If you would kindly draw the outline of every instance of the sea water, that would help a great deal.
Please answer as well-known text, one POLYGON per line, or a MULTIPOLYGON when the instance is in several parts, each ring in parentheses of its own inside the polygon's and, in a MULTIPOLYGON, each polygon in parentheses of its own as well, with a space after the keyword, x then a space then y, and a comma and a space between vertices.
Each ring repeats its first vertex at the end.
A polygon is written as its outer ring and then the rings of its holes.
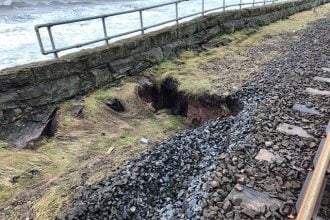
MULTIPOLYGON (((38 24, 99 15, 130 10, 168 2, 172 0, 69 0, 0 0, 0 69, 48 59, 53 59, 53 55, 42 55, 39 47, 37 38, 33 27, 38 24)), ((68 46, 104 37, 101 19, 96 20, 80 22, 72 24, 61 25, 52 27, 55 44, 57 48, 68 46)), ((111 17, 106 19, 106 23, 108 35, 114 35, 136 29, 140 28, 139 12, 127 14, 111 17)), ((175 19, 175 5, 170 5, 162 7, 150 9, 143 12, 143 16, 144 26, 153 25, 171 19, 175 19)), ((202 11, 202 0, 190 0, 179 4, 179 16, 183 16, 202 11)), ((205 0, 205 10, 222 6, 223 0, 205 0)), ((51 47, 46 28, 41 31, 41 36, 43 40, 45 49, 50 51, 51 47)), ((86 48, 104 45, 104 41, 92 45, 59 53, 60 56, 65 54, 74 52, 86 48)), ((226 4, 238 4, 240 0, 226 0, 226 4)), ((152 29, 148 29, 146 32, 159 29, 159 27, 152 29)), ((121 38, 139 34, 138 32, 121 38)), ((243 2, 252 2, 252 0, 243 0, 243 2)), ((113 41, 120 39, 120 38, 110 40, 113 41)))

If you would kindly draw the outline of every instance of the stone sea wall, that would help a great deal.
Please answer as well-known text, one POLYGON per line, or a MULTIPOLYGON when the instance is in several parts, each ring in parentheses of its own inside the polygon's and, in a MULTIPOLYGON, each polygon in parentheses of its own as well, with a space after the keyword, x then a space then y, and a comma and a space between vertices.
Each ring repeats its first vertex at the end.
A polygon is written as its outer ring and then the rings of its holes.
MULTIPOLYGON (((16 120, 23 114, 28 113, 34 109, 50 105, 80 94, 84 94, 100 87, 108 85, 123 77, 136 74, 149 67, 160 62, 165 59, 176 55, 181 51, 201 44, 220 34, 228 34, 244 28, 266 25, 293 14, 304 10, 311 9, 314 5, 315 0, 299 0, 258 7, 210 14, 193 20, 152 32, 116 42, 106 46, 90 49, 64 56, 58 59, 34 63, 7 69, 0 71, 0 125, 9 124, 16 120)), ((330 0, 317 1, 317 5, 326 3, 330 0)))

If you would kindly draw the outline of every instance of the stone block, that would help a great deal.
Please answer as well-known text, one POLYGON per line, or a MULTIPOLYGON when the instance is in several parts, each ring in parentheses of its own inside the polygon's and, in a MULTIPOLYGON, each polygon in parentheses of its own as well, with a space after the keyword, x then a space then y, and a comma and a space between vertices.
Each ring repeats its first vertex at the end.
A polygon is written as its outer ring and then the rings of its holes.
POLYGON ((74 96, 80 92, 81 86, 81 78, 77 75, 70 75, 70 76, 58 79, 48 82, 41 83, 32 87, 28 87, 18 92, 19 98, 20 100, 30 106, 35 107, 57 102, 74 96))
POLYGON ((171 43, 177 40, 178 37, 177 28, 176 26, 172 26, 160 30, 149 33, 148 34, 149 38, 150 37, 151 44, 151 48, 160 47, 169 43, 171 43))
POLYGON ((187 42, 184 40, 179 40, 174 42, 163 46, 162 49, 164 58, 166 58, 170 57, 174 55, 176 55, 183 50, 187 48, 187 42))
POLYGON ((261 12, 260 7, 255 7, 247 9, 249 10, 249 15, 250 17, 259 16, 260 14, 260 10, 261 12))
POLYGON ((225 34, 230 34, 234 32, 235 30, 234 22, 227 22, 223 24, 223 30, 225 34))
POLYGON ((143 53, 142 52, 142 57, 143 57, 148 61, 154 64, 159 63, 164 59, 163 53, 161 48, 159 47, 155 48, 154 48, 147 52, 143 53))
POLYGON ((88 61, 89 57, 88 55, 84 55, 86 56, 81 56, 75 59, 68 59, 63 62, 63 65, 67 65, 70 72, 70 75, 74 74, 78 74, 83 72, 87 70, 88 70, 89 66, 88 67, 89 59, 88 61))
POLYGON ((88 69, 93 68, 94 68, 103 64, 104 64, 104 61, 102 57, 101 51, 97 50, 95 50, 92 54, 91 52, 87 59, 87 63, 88 69))
POLYGON ((3 92, 1 93, 0 98, 0 108, 1 110, 12 109, 19 107, 20 101, 20 99, 17 91, 15 90, 9 90, 5 92, 3 92))
POLYGON ((100 87, 109 83, 112 79, 112 75, 108 66, 108 64, 106 64, 95 68, 90 71, 93 76, 94 76, 95 86, 96 87, 100 87))
POLYGON ((216 17, 210 16, 204 16, 206 17, 203 17, 198 21, 197 26, 198 24, 197 30, 198 28, 198 32, 218 26, 218 19, 217 21, 216 17))
POLYGON ((231 21, 233 21, 237 19, 240 19, 240 12, 239 14, 237 10, 226 10, 224 14, 224 22, 231 21))
POLYGON ((188 37, 194 34, 198 31, 198 27, 197 23, 193 21, 189 21, 189 22, 182 23, 178 25, 178 39, 183 39, 188 37))
POLYGON ((18 88, 34 84, 35 82, 32 70, 29 66, 25 66, 27 67, 19 67, 3 70, 0 74, 0 92, 4 92, 9 90, 10 89, 14 88, 18 88))
POLYGON ((245 28, 245 20, 243 19, 239 19, 241 20, 237 20, 233 21, 234 30, 236 31, 241 30, 245 28))
POLYGON ((101 57, 104 59, 111 61, 111 60, 115 60, 123 58, 129 55, 130 55, 130 53, 124 45, 126 39, 124 39, 110 44, 109 46, 105 46, 102 50, 101 53, 101 57))
POLYGON ((110 62, 109 65, 111 72, 113 72, 116 77, 119 75, 123 75, 128 74, 130 70, 134 67, 135 61, 134 57, 132 56, 130 56, 128 57, 116 60, 110 62))
POLYGON ((53 60, 55 61, 48 62, 41 65, 35 66, 33 69, 33 74, 36 81, 38 83, 55 79, 63 77, 70 75, 69 66, 71 64, 69 64, 62 60, 53 60))
POLYGON ((131 54, 134 54, 146 51, 150 49, 151 47, 151 37, 148 33, 148 35, 139 35, 126 39, 125 40, 125 46, 127 51, 131 51, 130 55, 131 54))

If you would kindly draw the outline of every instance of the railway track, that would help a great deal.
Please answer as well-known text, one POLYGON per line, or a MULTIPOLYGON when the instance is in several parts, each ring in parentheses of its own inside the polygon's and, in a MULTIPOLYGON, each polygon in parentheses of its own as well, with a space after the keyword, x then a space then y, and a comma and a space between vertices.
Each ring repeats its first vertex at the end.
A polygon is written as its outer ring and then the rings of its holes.
MULTIPOLYGON (((297 218, 298 220, 321 219, 318 215, 319 211, 326 189, 329 190, 330 186, 329 178, 330 174, 330 120, 326 129, 326 138, 323 138, 321 142, 314 158, 313 163, 314 169, 310 170, 301 192, 299 196, 296 204, 296 208, 298 212, 297 218)), ((323 91, 316 89, 312 89, 308 88, 305 90, 313 95, 327 95, 327 91, 323 91)), ((330 83, 330 78, 319 77, 317 75, 314 80, 330 83)), ((324 71, 330 73, 330 68, 324 68, 324 71)), ((329 202, 328 205, 330 206, 329 202)))

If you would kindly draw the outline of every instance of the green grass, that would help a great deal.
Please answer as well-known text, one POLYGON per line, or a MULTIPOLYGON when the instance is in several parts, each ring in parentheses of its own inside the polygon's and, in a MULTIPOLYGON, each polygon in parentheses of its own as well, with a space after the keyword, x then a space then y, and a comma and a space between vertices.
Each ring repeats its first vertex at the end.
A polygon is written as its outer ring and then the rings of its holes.
MULTIPOLYGON (((79 101, 71 100, 65 102, 60 105, 60 125, 56 137, 37 142, 32 149, 21 150, 10 147, 7 143, 0 141, 0 207, 6 207, 14 199, 20 200, 17 206, 12 209, 12 215, 7 219, 21 219, 26 217, 26 213, 34 212, 34 219, 53 219, 69 201, 72 186, 80 184, 81 173, 89 172, 88 185, 111 174, 113 169, 120 166, 125 161, 140 154, 149 148, 139 142, 142 137, 146 138, 153 142, 163 140, 177 131, 187 128, 187 124, 183 118, 161 113, 156 115, 151 109, 136 98, 134 91, 137 84, 130 82, 123 82, 122 90, 118 91, 114 88, 106 89, 100 89, 79 101), (110 98, 118 98, 124 101, 130 111, 120 114, 111 111, 104 105, 104 101, 110 98), (84 118, 77 118, 71 115, 71 109, 77 105, 85 105, 84 118), (28 172, 33 168, 41 169, 40 175, 29 176, 28 172), (11 178, 18 175, 23 177, 15 185, 10 182, 11 178), (107 153, 113 146, 113 152, 107 153)), ((180 84, 179 89, 188 93, 197 95, 205 92, 219 94, 226 94, 239 87, 252 76, 253 72, 236 71, 232 70, 225 74, 224 69, 214 69, 214 67, 222 67, 229 63, 240 64, 248 59, 246 53, 248 49, 259 45, 269 39, 270 43, 280 38, 280 34, 296 31, 303 28, 311 21, 324 17, 330 8, 330 3, 318 8, 317 13, 308 11, 292 16, 288 19, 261 28, 251 36, 247 36, 244 31, 236 32, 231 35, 219 36, 214 40, 229 38, 232 42, 228 45, 223 47, 210 49, 199 54, 192 51, 183 52, 178 58, 166 61, 142 74, 150 76, 159 84, 168 77, 172 77, 178 80, 180 84), (223 63, 216 63, 223 60, 227 61, 223 63)), ((276 59, 277 54, 265 54, 267 59, 276 59)))
POLYGON ((169 60, 167 60, 145 72, 144 75, 152 77, 159 86, 165 78, 171 77, 179 81, 179 89, 193 95, 197 95, 205 92, 220 95, 228 95, 239 88, 247 80, 265 63, 276 58, 280 55, 272 52, 264 52, 264 56, 255 61, 258 65, 247 71, 242 70, 240 73, 234 72, 230 75, 222 69, 218 71, 213 68, 232 63, 233 66, 239 66, 252 59, 247 53, 247 49, 258 46, 264 43, 271 44, 276 44, 281 37, 281 34, 289 33, 293 33, 306 27, 310 22, 325 17, 330 7, 330 3, 317 8, 317 13, 313 13, 312 10, 307 11, 290 16, 289 19, 279 21, 269 25, 261 27, 251 34, 244 30, 238 31, 231 34, 221 35, 217 36, 210 41, 211 44, 220 40, 228 39, 232 42, 229 45, 210 49, 202 53, 198 53, 191 51, 185 51, 179 57, 169 60), (225 64, 217 64, 217 60, 226 60, 225 64))

